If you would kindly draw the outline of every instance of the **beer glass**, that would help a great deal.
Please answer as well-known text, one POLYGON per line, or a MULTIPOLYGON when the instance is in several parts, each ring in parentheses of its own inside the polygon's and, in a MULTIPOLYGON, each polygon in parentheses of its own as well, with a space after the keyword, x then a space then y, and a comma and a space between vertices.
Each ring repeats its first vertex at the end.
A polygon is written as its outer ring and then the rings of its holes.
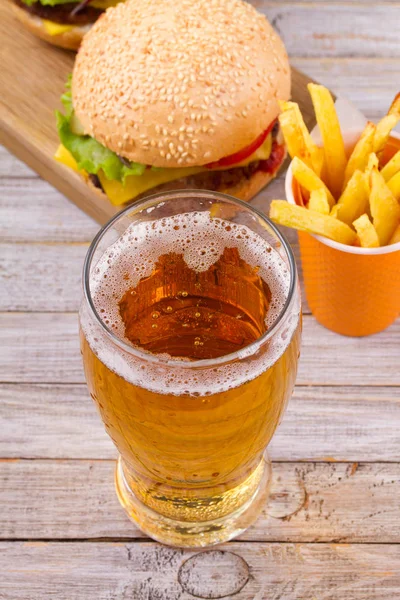
POLYGON ((148 535, 163 543, 184 547, 198 547, 223 542, 241 533, 255 520, 267 500, 271 471, 265 450, 279 423, 295 382, 299 352, 301 324, 300 301, 296 269, 291 248, 272 223, 261 213, 244 202, 218 193, 187 190, 163 193, 138 201, 117 215, 96 235, 85 260, 83 280, 84 296, 80 311, 81 346, 87 384, 107 431, 119 451, 116 473, 117 496, 131 519, 148 535))

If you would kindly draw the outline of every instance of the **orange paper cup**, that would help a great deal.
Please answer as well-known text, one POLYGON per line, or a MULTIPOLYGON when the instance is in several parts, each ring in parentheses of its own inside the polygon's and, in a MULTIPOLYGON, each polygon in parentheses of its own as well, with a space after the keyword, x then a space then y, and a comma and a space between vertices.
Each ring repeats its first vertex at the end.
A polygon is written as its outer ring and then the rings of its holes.
MULTIPOLYGON (((320 236, 299 231, 298 235, 306 297, 311 311, 316 320, 328 329, 340 334, 350 336, 364 336, 380 332, 394 322, 400 313, 400 243, 378 248, 369 249, 344 245, 320 236)), ((294 204, 299 203, 299 189, 292 175, 291 165, 286 176, 286 195, 288 202, 294 204)))

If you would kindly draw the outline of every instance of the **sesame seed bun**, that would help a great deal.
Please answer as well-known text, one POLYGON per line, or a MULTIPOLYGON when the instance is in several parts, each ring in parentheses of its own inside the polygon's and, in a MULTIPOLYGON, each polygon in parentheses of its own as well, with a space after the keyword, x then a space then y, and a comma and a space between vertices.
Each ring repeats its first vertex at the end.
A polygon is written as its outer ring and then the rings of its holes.
POLYGON ((32 33, 41 39, 53 45, 67 49, 73 50, 77 50, 79 47, 83 37, 89 30, 92 25, 76 25, 71 29, 65 32, 55 35, 50 35, 45 28, 43 20, 39 17, 28 12, 22 8, 14 4, 13 3, 12 7, 17 19, 32 33))
POLYGON ((290 73, 288 59, 282 42, 265 17, 243 0, 183 0, 176 2, 161 0, 128 0, 103 14, 85 37, 78 53, 73 73, 72 88, 74 110, 85 131, 111 150, 132 161, 159 167, 178 167, 201 166, 237 152, 250 144, 266 129, 279 113, 278 100, 287 100, 290 95, 290 73))

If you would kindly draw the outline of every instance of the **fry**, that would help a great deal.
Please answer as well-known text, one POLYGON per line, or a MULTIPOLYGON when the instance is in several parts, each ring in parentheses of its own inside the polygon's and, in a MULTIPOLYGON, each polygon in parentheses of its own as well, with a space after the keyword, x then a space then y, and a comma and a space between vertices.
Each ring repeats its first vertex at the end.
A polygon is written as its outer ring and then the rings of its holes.
POLYGON ((388 162, 383 168, 382 167, 381 173, 385 180, 385 181, 389 181, 394 175, 400 171, 400 149, 388 162))
POLYGON ((311 233, 321 235, 340 243, 352 245, 356 239, 356 234, 349 226, 330 216, 311 211, 304 207, 292 205, 285 201, 281 200, 275 200, 271 202, 270 213, 270 218, 278 224, 302 230, 311 233))
POLYGON ((337 220, 338 216, 338 206, 336 203, 331 210, 330 212, 330 216, 336 218, 337 220))
POLYGON ((395 175, 387 182, 387 186, 391 192, 398 202, 400 202, 400 172, 395 175))
POLYGON ((310 168, 302 161, 299 158, 295 157, 292 162, 292 169, 293 175, 300 185, 310 192, 321 189, 325 190, 330 207, 331 207, 335 204, 335 200, 331 193, 327 187, 320 178, 316 175, 314 171, 310 168))
POLYGON ((400 223, 395 230, 392 236, 389 241, 389 245, 393 244, 398 243, 400 242, 400 223))
POLYGON ((360 171, 356 170, 349 181, 337 204, 337 210, 335 214, 336 217, 350 226, 353 222, 356 219, 364 213, 368 211, 369 199, 369 187, 367 181, 366 175, 360 171))
POLYGON ((376 231, 374 226, 371 222, 367 214, 363 214, 352 223, 356 230, 360 243, 361 247, 368 248, 372 248, 379 247, 379 239, 376 231))
POLYGON ((296 120, 295 110, 291 109, 281 113, 279 116, 279 121, 288 152, 292 159, 296 157, 301 158, 307 166, 313 168, 311 154, 306 144, 300 128, 296 120))
POLYGON ((345 188, 348 182, 356 170, 364 171, 367 165, 369 155, 373 152, 374 134, 375 136, 376 127, 372 122, 368 122, 358 141, 355 146, 347 164, 344 177, 343 189, 345 188))
POLYGON ((388 114, 391 115, 395 115, 400 116, 400 92, 398 92, 395 97, 389 109, 388 114))
POLYGON ((391 238, 400 220, 400 205, 394 196, 380 173, 375 166, 371 173, 371 183, 370 206, 374 226, 377 232, 380 244, 382 246, 386 245, 391 238))
POLYGON ((390 135, 391 131, 397 124, 400 120, 400 91, 395 97, 390 107, 386 116, 378 123, 376 132, 374 140, 374 151, 380 156, 383 151, 386 144, 390 135))
POLYGON ((307 86, 310 93, 315 112, 318 125, 322 136, 325 160, 324 164, 327 174, 328 185, 335 197, 339 197, 342 188, 347 161, 343 139, 338 118, 336 112, 333 99, 330 93, 325 87, 311 83, 307 86))
POLYGON ((382 153, 387 142, 390 136, 391 131, 397 124, 400 120, 400 115, 388 114, 380 120, 376 127, 373 150, 379 157, 382 153))
POLYGON ((322 189, 311 191, 310 197, 308 205, 308 209, 325 215, 329 215, 330 209, 329 203, 325 189, 321 188, 322 189))
POLYGON ((317 175, 320 175, 323 166, 324 154, 323 149, 318 147, 314 142, 306 126, 298 104, 293 102, 281 102, 280 105, 282 112, 279 119, 282 130, 288 149, 289 154, 293 158, 296 156, 300 158, 315 171, 317 175))
POLYGON ((367 183, 367 185, 370 192, 370 179, 371 173, 373 169, 374 168, 378 169, 379 167, 379 160, 376 154, 375 153, 371 153, 368 158, 367 166, 365 170, 365 174, 367 183))

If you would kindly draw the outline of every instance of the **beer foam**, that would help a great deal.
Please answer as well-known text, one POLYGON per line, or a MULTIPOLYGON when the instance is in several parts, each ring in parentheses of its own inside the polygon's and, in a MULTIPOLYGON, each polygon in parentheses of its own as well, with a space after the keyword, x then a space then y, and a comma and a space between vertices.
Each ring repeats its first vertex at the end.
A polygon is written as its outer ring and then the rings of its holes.
MULTIPOLYGON (((236 248, 241 258, 253 268, 257 267, 259 275, 270 288, 272 299, 265 321, 267 329, 272 326, 281 313, 287 299, 290 285, 290 274, 288 266, 279 254, 267 241, 245 226, 213 217, 206 211, 181 214, 152 221, 140 221, 132 223, 118 240, 107 249, 96 265, 92 266, 90 277, 90 291, 97 313, 110 330, 128 345, 133 346, 124 336, 124 325, 119 312, 119 301, 127 290, 137 286, 141 279, 151 274, 160 256, 172 252, 181 254, 188 267, 197 272, 207 271, 221 256, 225 248, 236 248)), ((158 354, 159 361, 146 360, 146 354, 155 357, 141 348, 134 353, 116 347, 113 342, 90 314, 87 306, 81 305, 81 325, 87 340, 93 351, 106 366, 131 383, 159 393, 174 394, 208 395, 236 387, 256 377, 272 365, 286 349, 297 326, 299 317, 299 305, 295 310, 295 317, 284 324, 283 331, 277 331, 269 342, 268 353, 262 350, 254 354, 245 347, 237 353, 241 360, 199 370, 186 368, 188 360, 158 354)))

